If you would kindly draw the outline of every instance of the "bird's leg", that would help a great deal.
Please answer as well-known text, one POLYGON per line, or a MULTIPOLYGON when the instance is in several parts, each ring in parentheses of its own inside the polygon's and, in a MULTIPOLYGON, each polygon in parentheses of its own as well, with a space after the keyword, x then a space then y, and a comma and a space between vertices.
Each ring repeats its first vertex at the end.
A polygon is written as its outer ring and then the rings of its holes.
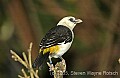
POLYGON ((63 56, 59 56, 60 59, 63 60, 65 60, 61 57, 63 56))
POLYGON ((59 56, 59 57, 64 64, 65 62, 65 60, 61 57, 63 56, 59 56))
POLYGON ((54 67, 52 63, 51 56, 49 56, 50 66, 50 71, 54 70, 54 67))
POLYGON ((49 58, 50 64, 52 64, 52 61, 50 55, 49 58))
POLYGON ((59 57, 62 61, 66 61, 61 57, 63 56, 59 56, 59 57))

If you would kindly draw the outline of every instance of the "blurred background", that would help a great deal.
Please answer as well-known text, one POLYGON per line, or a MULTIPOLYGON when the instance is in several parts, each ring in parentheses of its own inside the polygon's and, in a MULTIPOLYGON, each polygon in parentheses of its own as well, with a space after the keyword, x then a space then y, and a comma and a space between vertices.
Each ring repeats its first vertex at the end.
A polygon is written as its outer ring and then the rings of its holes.
MULTIPOLYGON (((63 57, 66 61, 67 65, 67 71, 69 72, 74 71, 78 72, 95 71, 115 71, 119 73, 118 75, 107 76, 103 75, 99 76, 80 75, 70 76, 72 75, 67 76, 67 75, 63 77, 66 78, 120 78, 120 63, 119 65, 118 60, 120 57, 120 0, 0 0, 0 78, 17 78, 18 73, 19 74, 23 74, 21 72, 22 65, 21 64, 14 61, 11 57, 10 51, 11 49, 21 56, 22 52, 24 51, 26 52, 29 46, 29 42, 33 42, 32 57, 33 61, 38 54, 38 50, 40 41, 45 34, 48 30, 56 25, 60 19, 66 16, 72 15, 83 20, 83 23, 79 24, 74 28, 75 38, 72 46, 69 51, 65 54, 64 53, 63 57)), ((43 69, 39 70, 39 74, 40 78, 52 78, 49 73, 48 67, 46 64, 43 69)), ((60 59, 54 59, 56 60, 54 61, 58 60, 60 59)))

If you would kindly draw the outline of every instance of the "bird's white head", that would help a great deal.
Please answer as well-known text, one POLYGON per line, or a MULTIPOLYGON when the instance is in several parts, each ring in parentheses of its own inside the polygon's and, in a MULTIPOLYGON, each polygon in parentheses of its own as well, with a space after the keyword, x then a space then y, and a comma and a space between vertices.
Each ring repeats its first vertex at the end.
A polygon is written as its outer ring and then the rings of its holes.
POLYGON ((62 25, 67 27, 71 29, 72 31, 73 29, 76 25, 77 24, 82 22, 82 20, 80 19, 76 19, 76 18, 72 16, 67 16, 69 17, 63 17, 65 18, 61 19, 57 25, 58 27, 58 25, 62 25))

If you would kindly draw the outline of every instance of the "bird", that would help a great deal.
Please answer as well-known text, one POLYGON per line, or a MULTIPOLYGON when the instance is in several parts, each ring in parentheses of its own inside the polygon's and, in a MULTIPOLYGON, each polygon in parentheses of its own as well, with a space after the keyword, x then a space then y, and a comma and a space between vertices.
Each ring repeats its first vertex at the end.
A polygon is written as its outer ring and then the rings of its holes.
POLYGON ((35 68, 43 66, 44 63, 48 61, 46 60, 49 59, 50 63, 51 65, 52 63, 52 62, 51 58, 60 58, 62 61, 62 58, 63 60, 62 55, 67 52, 69 48, 70 48, 74 38, 74 35, 73 30, 76 25, 77 24, 82 22, 82 20, 80 19, 76 19, 75 17, 71 16, 67 16, 63 18, 62 18, 55 27, 51 28, 45 35, 42 39, 39 46, 39 53, 35 60, 34 61, 32 65, 33 68, 35 68))

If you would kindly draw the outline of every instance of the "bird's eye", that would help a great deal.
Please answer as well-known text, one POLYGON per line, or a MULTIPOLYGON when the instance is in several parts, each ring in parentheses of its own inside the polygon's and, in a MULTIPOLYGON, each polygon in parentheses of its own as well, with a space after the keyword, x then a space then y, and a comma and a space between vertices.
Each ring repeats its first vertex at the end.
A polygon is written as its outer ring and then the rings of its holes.
POLYGON ((74 19, 72 18, 68 19, 72 22, 74 22, 74 19))

